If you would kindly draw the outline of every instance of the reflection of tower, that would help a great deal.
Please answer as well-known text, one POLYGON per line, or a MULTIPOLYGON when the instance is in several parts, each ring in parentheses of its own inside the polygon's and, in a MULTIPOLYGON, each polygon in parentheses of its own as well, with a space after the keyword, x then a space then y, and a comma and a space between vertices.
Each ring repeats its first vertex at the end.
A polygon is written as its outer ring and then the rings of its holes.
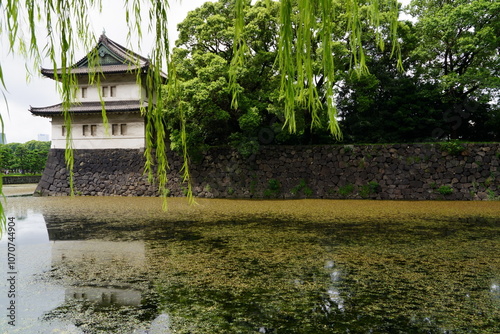
POLYGON ((79 270, 75 278, 75 285, 67 287, 65 295, 66 299, 84 300, 93 302, 103 306, 111 305, 130 306, 138 306, 141 302, 141 290, 123 281, 120 276, 125 272, 141 272, 145 262, 145 249, 143 241, 123 242, 92 240, 67 240, 63 241, 54 241, 52 248, 52 268, 75 270, 79 270), (107 273, 106 277, 102 277, 102 273, 107 273), (96 278, 102 279, 96 282, 96 278))
POLYGON ((51 271, 55 277, 61 277, 65 285, 65 300, 63 304, 52 310, 45 315, 45 319, 64 319, 73 322, 77 319, 90 327, 102 325, 96 324, 96 319, 110 318, 114 319, 111 324, 115 328, 119 327, 118 332, 128 332, 140 323, 152 321, 157 315, 156 305, 150 302, 150 285, 145 268, 146 258, 144 241, 109 241, 101 239, 111 239, 117 232, 104 223, 69 215, 64 217, 45 215, 45 221, 52 246, 51 271), (121 314, 118 310, 124 306, 128 317, 115 319, 116 314, 121 314))
POLYGON ((85 286, 81 287, 70 287, 65 290, 65 300, 68 301, 72 300, 89 301, 102 306, 118 305, 123 306, 139 306, 141 302, 142 291, 130 289, 114 287, 100 287, 85 286))

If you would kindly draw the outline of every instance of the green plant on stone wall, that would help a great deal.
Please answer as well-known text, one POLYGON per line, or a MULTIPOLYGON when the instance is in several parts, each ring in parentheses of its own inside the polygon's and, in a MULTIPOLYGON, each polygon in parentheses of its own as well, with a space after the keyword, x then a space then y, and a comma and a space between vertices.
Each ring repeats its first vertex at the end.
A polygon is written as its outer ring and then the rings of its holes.
POLYGON ((339 187, 338 192, 341 197, 345 198, 352 194, 354 191, 354 187, 352 184, 349 184, 339 187))
POLYGON ((258 141, 253 138, 248 138, 240 133, 236 133, 232 135, 229 138, 231 146, 235 148, 242 157, 246 159, 255 154, 259 151, 260 146, 258 141))
POLYGON ((473 190, 476 192, 477 192, 480 185, 478 182, 474 181, 472 183, 473 190))
POLYGON ((421 158, 418 156, 410 156, 406 158, 407 165, 408 164, 420 163, 421 162, 421 158))
POLYGON ((227 194, 229 195, 233 195, 235 191, 232 187, 229 187, 227 190, 227 194))
POLYGON ((250 182, 250 192, 253 196, 255 193, 257 182, 255 179, 252 179, 250 182))
POLYGON ((363 198, 367 198, 371 195, 379 193, 381 191, 381 187, 377 182, 373 181, 371 181, 366 185, 362 186, 360 192, 359 190, 359 195, 363 198))
POLYGON ((307 197, 311 196, 313 193, 312 189, 308 186, 306 181, 305 179, 301 179, 298 185, 291 189, 292 196, 293 195, 297 195, 301 192, 307 197))
POLYGON ((281 185, 279 181, 275 179, 270 179, 268 182, 268 187, 264 192, 264 197, 268 198, 273 197, 277 197, 280 192, 281 188, 281 185))
POLYGON ((364 157, 362 158, 361 158, 358 164, 358 168, 363 169, 365 169, 366 165, 366 162, 364 157))
POLYGON ((489 176, 486 179, 484 183, 485 187, 488 187, 494 183, 496 179, 496 175, 495 172, 491 172, 489 176))
POLYGON ((460 155, 464 150, 465 152, 465 147, 459 142, 455 140, 454 140, 452 141, 451 141, 440 143, 440 147, 442 151, 446 152, 452 155, 460 155))
POLYGON ((496 201, 500 200, 500 196, 497 196, 496 192, 491 189, 487 189, 486 192, 488 200, 495 201, 496 201))
POLYGON ((352 145, 344 145, 343 147, 344 151, 344 154, 349 154, 353 152, 354 148, 354 146, 352 145))
POLYGON ((476 194, 477 193, 473 190, 469 190, 469 194, 471 199, 475 199, 474 198, 476 194))
POLYGON ((437 192, 442 195, 449 195, 453 193, 453 189, 452 187, 447 185, 443 185, 437 189, 437 192))

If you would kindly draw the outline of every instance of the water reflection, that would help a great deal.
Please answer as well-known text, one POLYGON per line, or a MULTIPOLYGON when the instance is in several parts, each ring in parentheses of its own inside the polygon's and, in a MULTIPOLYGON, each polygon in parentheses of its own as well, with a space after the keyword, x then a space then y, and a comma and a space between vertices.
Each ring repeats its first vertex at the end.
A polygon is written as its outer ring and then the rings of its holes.
POLYGON ((136 328, 138 323, 152 321, 157 314, 155 306, 147 302, 150 284, 146 274, 146 248, 143 240, 133 241, 79 240, 94 235, 90 233, 84 233, 85 228, 89 232, 89 225, 76 220, 77 224, 65 223, 61 224, 61 219, 46 214, 45 220, 50 239, 53 243, 52 248, 52 262, 51 276, 61 280, 66 286, 64 303, 46 313, 43 318, 46 321, 61 320, 72 321, 87 332, 93 333, 104 332, 130 333, 136 328), (120 316, 125 312, 127 316, 120 316))
MULTIPOLYGON (((48 199, 17 199, 25 208, 15 208, 8 214, 17 216, 20 265, 22 269, 19 289, 24 293, 18 302, 23 308, 22 320, 16 329, 18 333, 123 333, 127 334, 180 333, 495 333, 500 324, 500 245, 500 223, 495 213, 475 220, 472 216, 454 220, 451 215, 442 217, 412 212, 410 207, 398 211, 399 221, 385 216, 390 210, 383 206, 379 217, 363 217, 337 212, 345 202, 330 207, 331 201, 290 202, 306 214, 295 214, 276 203, 264 210, 268 202, 202 201, 200 209, 174 209, 168 213, 154 211, 146 199, 100 199, 79 198, 62 207, 48 199)), ((0 323, 0 332, 12 333, 5 323, 0 323)), ((353 207, 374 203, 355 201, 353 207)))
POLYGON ((132 284, 127 284, 119 286, 112 285, 115 278, 109 273, 122 271, 124 266, 130 271, 140 271, 145 265, 145 251, 144 242, 117 242, 88 240, 86 241, 58 241, 53 243, 52 250, 52 270, 67 272, 67 271, 80 268, 80 272, 76 272, 73 282, 78 285, 66 288, 65 301, 73 300, 88 301, 103 306, 117 305, 122 306, 139 306, 141 303, 142 291, 133 288, 132 284), (107 269, 106 275, 96 284, 95 279, 89 278, 90 272, 87 268, 84 274, 81 272, 90 265, 94 271, 99 267, 107 269), (93 282, 93 286, 85 285, 93 282))
MULTIPOLYGON (((144 275, 146 262, 145 247, 144 241, 125 242, 98 240, 80 240, 86 235, 81 232, 81 224, 76 229, 66 228, 61 232, 58 218, 54 221, 48 216, 28 210, 17 210, 8 213, 8 217, 16 217, 16 241, 19 271, 18 290, 22 291, 16 301, 22 310, 17 316, 18 320, 15 328, 4 323, 0 323, 0 331, 12 333, 47 333, 63 331, 70 333, 129 333, 142 327, 137 324, 144 323, 144 327, 149 327, 149 322, 157 316, 156 305, 147 304, 150 292, 150 283, 144 275), (109 312, 118 313, 124 311, 128 313, 125 317, 109 317, 109 312)), ((1 242, 6 247, 8 235, 4 235, 1 242)))
POLYGON ((331 312, 331 307, 333 306, 340 310, 344 310, 344 300, 341 296, 340 288, 341 284, 340 285, 341 277, 341 270, 335 267, 335 261, 330 260, 326 263, 325 267, 330 273, 331 285, 327 291, 329 298, 329 302, 325 304, 325 309, 327 312, 331 312))

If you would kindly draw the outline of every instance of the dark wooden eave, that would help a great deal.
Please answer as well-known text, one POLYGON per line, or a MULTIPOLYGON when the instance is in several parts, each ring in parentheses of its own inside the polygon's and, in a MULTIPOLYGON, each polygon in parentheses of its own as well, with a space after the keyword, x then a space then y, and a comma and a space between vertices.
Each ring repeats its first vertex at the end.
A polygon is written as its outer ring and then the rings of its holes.
MULTIPOLYGON (((147 110, 149 104, 145 101, 143 102, 135 100, 129 101, 112 101, 104 102, 104 107, 107 113, 139 113, 142 111, 147 110)), ((72 114, 102 114, 103 105, 98 101, 96 102, 92 102, 72 103, 70 106, 68 111, 72 114)), ((64 110, 62 104, 58 104, 53 106, 43 107, 30 107, 30 111, 33 115, 45 117, 61 116, 64 110)))

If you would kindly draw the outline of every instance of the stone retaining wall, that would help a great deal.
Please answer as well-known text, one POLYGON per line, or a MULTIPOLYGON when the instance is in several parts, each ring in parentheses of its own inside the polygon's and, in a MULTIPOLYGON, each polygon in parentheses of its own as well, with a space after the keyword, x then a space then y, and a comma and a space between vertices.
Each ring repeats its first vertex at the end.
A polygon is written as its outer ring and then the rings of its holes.
POLYGON ((41 175, 38 175, 34 176, 3 176, 2 179, 3 184, 34 184, 39 183, 41 179, 41 175))
MULTIPOLYGON (((402 200, 431 200, 436 199, 459 200, 481 200, 497 198, 500 194, 500 144, 462 144, 464 150, 454 151, 439 144, 381 145, 285 146, 262 146, 258 153, 246 158, 229 148, 219 148, 208 151, 197 161, 190 164, 194 196, 202 197, 227 198, 360 198, 402 200)), ((158 191, 155 185, 148 182, 147 176, 143 175, 144 158, 142 152, 137 150, 75 150, 74 182, 76 195, 158 196, 158 191)), ((46 169, 36 192, 42 195, 69 195, 68 173, 64 165, 64 150, 51 150, 46 169)), ((172 196, 184 196, 187 188, 178 172, 182 163, 178 157, 169 152, 170 167, 168 193, 172 196)))

